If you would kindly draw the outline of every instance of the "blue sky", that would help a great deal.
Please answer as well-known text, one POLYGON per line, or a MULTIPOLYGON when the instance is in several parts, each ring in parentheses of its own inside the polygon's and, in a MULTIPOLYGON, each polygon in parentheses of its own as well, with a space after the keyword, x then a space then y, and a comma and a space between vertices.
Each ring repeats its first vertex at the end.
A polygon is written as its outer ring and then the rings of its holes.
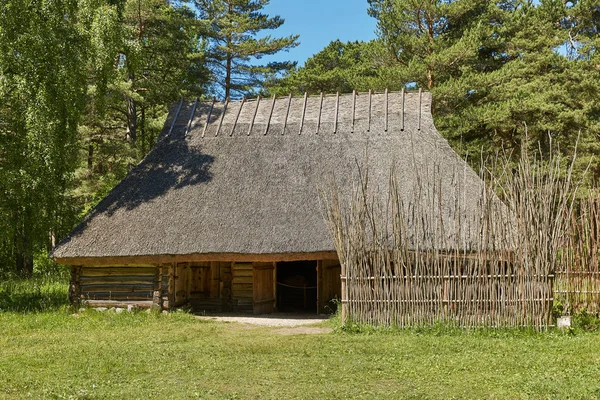
POLYGON ((285 19, 285 23, 279 29, 268 32, 273 36, 287 36, 293 34, 300 34, 300 45, 286 53, 282 52, 269 58, 265 57, 258 62, 287 60, 298 61, 299 65, 303 65, 307 58, 320 51, 333 40, 339 39, 343 41, 368 40, 375 38, 376 21, 367 15, 368 0, 271 0, 270 4, 265 8, 265 12, 270 15, 279 15, 285 19))

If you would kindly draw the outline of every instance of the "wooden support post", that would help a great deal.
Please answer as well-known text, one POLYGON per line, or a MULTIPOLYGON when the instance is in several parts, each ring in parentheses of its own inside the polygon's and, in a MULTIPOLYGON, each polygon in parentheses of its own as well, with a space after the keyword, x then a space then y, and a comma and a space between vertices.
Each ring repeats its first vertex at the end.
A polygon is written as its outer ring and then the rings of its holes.
POLYGON ((318 260, 316 268, 317 280, 317 314, 321 313, 322 304, 321 306, 322 290, 322 264, 323 264, 322 260, 318 260))
POLYGON ((154 283, 153 299, 153 303, 152 308, 159 309, 157 310, 162 310, 162 296, 161 292, 162 280, 162 267, 158 266, 156 269, 154 283))
POLYGON ((69 290, 69 301, 73 306, 77 306, 81 301, 80 293, 81 294, 80 288, 80 284, 81 266, 71 266, 71 278, 69 290))
POLYGON ((340 262, 341 270, 341 321, 343 325, 347 322, 348 312, 348 298, 347 279, 347 275, 346 266, 344 262, 340 262))
POLYGON ((277 263, 273 261, 273 295, 274 299, 273 310, 277 312, 277 263))
POLYGON ((175 297, 175 271, 176 263, 171 263, 168 268, 168 300, 169 308, 173 308, 175 305, 176 300, 175 297))

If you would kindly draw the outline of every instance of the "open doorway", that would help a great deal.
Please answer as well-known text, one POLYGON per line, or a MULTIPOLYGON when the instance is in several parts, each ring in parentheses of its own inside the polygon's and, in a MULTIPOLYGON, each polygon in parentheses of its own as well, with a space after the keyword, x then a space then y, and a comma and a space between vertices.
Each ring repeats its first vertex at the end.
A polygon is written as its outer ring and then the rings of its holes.
POLYGON ((317 313, 317 261, 299 261, 297 262, 277 262, 277 310, 284 312, 304 312, 317 313))

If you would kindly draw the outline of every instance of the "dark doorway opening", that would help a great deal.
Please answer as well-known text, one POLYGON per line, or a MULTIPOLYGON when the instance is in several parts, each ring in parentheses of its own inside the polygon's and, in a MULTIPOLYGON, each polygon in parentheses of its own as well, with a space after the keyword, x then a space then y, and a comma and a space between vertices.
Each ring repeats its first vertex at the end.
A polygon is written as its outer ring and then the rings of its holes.
POLYGON ((283 262, 277 263, 277 307, 279 311, 286 312, 306 312, 317 313, 317 261, 299 261, 297 262, 283 262))

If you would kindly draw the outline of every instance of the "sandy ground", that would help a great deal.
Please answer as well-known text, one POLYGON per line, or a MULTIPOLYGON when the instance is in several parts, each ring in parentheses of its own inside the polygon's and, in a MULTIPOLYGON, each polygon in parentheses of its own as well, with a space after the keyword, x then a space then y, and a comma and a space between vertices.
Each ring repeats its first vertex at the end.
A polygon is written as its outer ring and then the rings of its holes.
MULTIPOLYGON (((268 315, 260 315, 236 314, 204 315, 195 316, 199 319, 220 321, 221 322, 234 322, 253 325, 272 327, 285 327, 290 328, 299 327, 303 327, 320 323, 328 319, 329 316, 292 314, 280 313, 276 313, 268 315)), ((327 328, 319 328, 317 329, 329 329, 327 328)))

